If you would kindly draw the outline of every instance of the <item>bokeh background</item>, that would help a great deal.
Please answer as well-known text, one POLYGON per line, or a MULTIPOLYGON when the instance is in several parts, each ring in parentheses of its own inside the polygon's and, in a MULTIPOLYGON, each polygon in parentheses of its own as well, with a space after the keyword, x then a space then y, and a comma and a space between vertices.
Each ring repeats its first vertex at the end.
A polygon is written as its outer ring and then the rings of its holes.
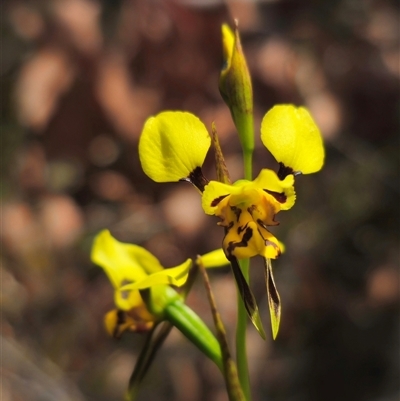
MULTIPOLYGON (((112 288, 101 269, 91 264, 89 254, 94 234, 107 227, 121 240, 145 245, 168 267, 220 246, 223 233, 214 219, 203 214, 197 192, 188 184, 155 184, 142 173, 137 153, 138 138, 146 118, 164 109, 183 109, 199 115, 208 127, 215 121, 232 179, 240 179, 242 172, 240 147, 230 115, 219 94, 217 83, 222 60, 220 24, 238 18, 243 45, 253 80, 257 142, 254 171, 278 166, 258 139, 261 118, 274 103, 306 104, 319 124, 326 142, 326 165, 320 173, 298 178, 296 207, 277 216, 282 224, 273 231, 286 245, 286 252, 273 266, 284 309, 278 340, 261 340, 253 328, 249 327, 249 357, 254 401, 292 401, 393 401, 399 399, 399 76, 399 2, 392 0, 270 1, 132 0, 4 0, 1 4, 1 205, 1 312, 1 396, 3 401, 120 401, 144 338, 138 334, 125 335, 119 342, 106 336, 102 317, 113 305, 112 288)), ((173 331, 154 362, 137 400, 227 401, 221 374, 179 332, 173 331)), ((211 274, 212 285, 232 343, 235 329, 236 299, 234 283, 229 268, 211 274)), ((261 263, 256 260, 252 269, 252 287, 258 300, 267 330, 269 321, 261 263)), ((212 322, 202 283, 199 279, 187 301, 212 326, 212 322)), ((211 154, 204 168, 207 178, 215 178, 211 154)))

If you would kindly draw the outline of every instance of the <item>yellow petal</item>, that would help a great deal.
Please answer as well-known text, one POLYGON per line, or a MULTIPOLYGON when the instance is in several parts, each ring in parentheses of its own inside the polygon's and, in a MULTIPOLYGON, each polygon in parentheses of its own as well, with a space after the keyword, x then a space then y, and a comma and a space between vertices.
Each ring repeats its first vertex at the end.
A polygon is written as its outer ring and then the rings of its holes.
POLYGON ((232 56, 234 48, 235 40, 235 35, 231 28, 226 24, 222 24, 222 35, 223 55, 223 59, 224 63, 223 68, 221 72, 222 74, 227 70, 230 68, 232 56))
MULTIPOLYGON (((257 223, 251 220, 251 218, 245 220, 241 218, 239 222, 233 224, 228 230, 223 240, 223 246, 229 258, 233 256, 240 260, 253 257, 257 255, 275 259, 280 255, 281 251, 277 239, 267 230, 257 225, 257 223), (244 226, 243 222, 247 222, 244 226)), ((244 211, 241 216, 246 214, 244 211)))
POLYGON ((237 192, 232 194, 229 200, 229 205, 233 207, 237 207, 241 209, 246 209, 250 206, 260 203, 264 195, 262 191, 254 186, 252 182, 246 182, 246 184, 235 187, 239 190, 237 192))
POLYGON ((187 259, 185 262, 178 266, 173 268, 168 268, 150 275, 142 279, 142 280, 127 284, 121 287, 121 291, 140 290, 160 285, 171 285, 175 286, 180 287, 185 283, 188 277, 189 270, 192 263, 191 259, 187 259))
MULTIPOLYGON (((118 321, 118 310, 115 309, 110 311, 106 314, 104 318, 104 322, 106 330, 110 336, 115 337, 119 337, 120 335, 120 331, 119 329, 120 325, 118 321)), ((125 330, 125 325, 123 329, 125 330)))
POLYGON ((93 244, 91 255, 91 260, 96 264, 103 268, 113 285, 116 289, 120 287, 122 282, 128 282, 142 280, 149 274, 162 270, 163 268, 157 258, 145 249, 139 246, 132 244, 122 243, 112 237, 108 230, 102 230, 96 237, 93 244))
POLYGON ((296 107, 292 105, 276 105, 263 117, 261 128, 261 138, 263 143, 272 154, 278 162, 283 163, 286 167, 290 167, 296 172, 300 171, 304 174, 314 173, 321 169, 324 161, 324 149, 321 134, 313 119, 307 109, 303 107, 296 107))
POLYGON ((210 181, 206 186, 204 191, 202 195, 202 206, 205 213, 211 215, 215 214, 215 212, 220 201, 227 196, 233 193, 237 193, 241 191, 241 189, 228 184, 221 183, 216 181, 210 181))
POLYGON ((294 176, 291 174, 287 176, 284 180, 280 180, 275 172, 271 170, 267 169, 263 169, 258 176, 253 182, 259 188, 261 188, 268 193, 274 196, 274 197, 280 204, 282 210, 287 210, 291 208, 295 203, 296 197, 294 186, 294 176))
POLYGON ((229 265, 230 262, 228 261, 222 248, 215 250, 203 255, 198 257, 202 260, 201 261, 202 265, 206 268, 215 268, 229 265))
POLYGON ((150 178, 157 182, 175 182, 188 177, 197 168, 202 166, 210 145, 211 141, 208 131, 202 122, 195 116, 187 112, 170 111, 166 111, 148 119, 145 124, 140 138, 139 147, 139 156, 143 170, 150 178))
POLYGON ((115 289, 114 296, 114 302, 118 309, 125 311, 128 311, 134 308, 140 307, 144 304, 140 294, 138 290, 125 290, 123 291, 120 289, 130 281, 122 281, 120 288, 115 289))

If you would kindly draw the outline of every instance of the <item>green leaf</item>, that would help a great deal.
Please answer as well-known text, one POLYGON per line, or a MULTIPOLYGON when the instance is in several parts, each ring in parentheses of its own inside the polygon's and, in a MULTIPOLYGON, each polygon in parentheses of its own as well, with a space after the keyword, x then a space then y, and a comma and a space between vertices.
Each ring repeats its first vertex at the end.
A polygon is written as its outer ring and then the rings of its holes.
POLYGON ((237 259, 232 256, 231 260, 231 265, 237 285, 246 309, 248 315, 250 319, 262 338, 266 340, 266 336, 259 313, 258 307, 254 296, 242 272, 237 259))
POLYGON ((158 351, 168 336, 173 326, 173 325, 168 322, 163 322, 160 326, 156 325, 148 334, 144 345, 141 351, 136 364, 130 378, 127 392, 124 398, 128 401, 135 401, 141 383, 153 361, 158 351))
POLYGON ((275 340, 277 336, 279 329, 281 314, 281 308, 280 297, 275 284, 272 271, 271 260, 267 258, 264 258, 265 272, 265 277, 267 289, 267 294, 270 313, 271 320, 271 324, 273 339, 275 340))

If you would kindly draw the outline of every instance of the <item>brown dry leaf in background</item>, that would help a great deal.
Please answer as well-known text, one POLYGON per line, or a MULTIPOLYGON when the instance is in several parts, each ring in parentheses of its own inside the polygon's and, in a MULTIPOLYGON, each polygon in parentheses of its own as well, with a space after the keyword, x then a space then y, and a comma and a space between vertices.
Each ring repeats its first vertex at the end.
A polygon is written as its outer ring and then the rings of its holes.
POLYGON ((82 213, 80 209, 71 197, 66 195, 47 195, 40 201, 40 221, 45 233, 46 238, 51 242, 52 247, 59 249, 68 248, 74 244, 83 232, 83 225, 84 223, 82 213))
POLYGON ((72 43, 76 49, 88 55, 95 55, 101 50, 103 41, 100 29, 99 22, 100 13, 101 9, 100 4, 94 1, 80 0, 56 0, 51 4, 56 21, 66 30, 65 35, 72 43))
POLYGON ((55 110, 60 96, 68 90, 75 76, 75 72, 70 60, 65 51, 57 48, 52 48, 48 47, 38 51, 22 68, 17 82, 15 91, 17 111, 20 123, 38 132, 44 129, 55 110))
POLYGON ((255 71, 264 82, 284 92, 289 92, 294 90, 295 86, 295 75, 298 68, 298 61, 295 53, 289 42, 283 38, 277 37, 271 38, 263 44, 257 53, 255 59, 255 71))
POLYGON ((98 76, 96 86, 96 90, 98 98, 106 113, 114 125, 117 132, 130 142, 136 142, 144 122, 147 117, 155 112, 158 106, 159 98, 156 92, 149 89, 145 89, 134 85, 127 67, 127 62, 123 55, 114 51, 104 57, 98 66, 98 76))

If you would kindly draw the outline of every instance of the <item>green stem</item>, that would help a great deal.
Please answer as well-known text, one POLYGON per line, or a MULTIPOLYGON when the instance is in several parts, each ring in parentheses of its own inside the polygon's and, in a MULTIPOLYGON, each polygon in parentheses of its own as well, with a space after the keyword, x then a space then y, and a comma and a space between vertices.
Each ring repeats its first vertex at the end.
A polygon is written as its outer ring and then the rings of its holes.
POLYGON ((252 159, 253 151, 247 151, 243 150, 243 154, 244 170, 244 175, 246 180, 252 180, 252 159))
POLYGON ((166 307, 164 311, 166 319, 177 328, 194 344, 217 365, 221 372, 223 372, 223 360, 219 343, 217 339, 197 314, 181 300, 175 300, 166 307))
MULTIPOLYGON (((247 359, 246 344, 247 313, 242 299, 238 291, 237 296, 237 300, 238 316, 236 332, 236 353, 238 374, 241 385, 245 396, 247 400, 251 400, 250 384, 247 359)), ((249 281, 249 259, 240 260, 240 265, 244 276, 247 282, 249 281)))
POLYGON ((199 265, 202 272, 206 290, 211 308, 212 316, 213 314, 214 324, 216 328, 218 341, 219 341, 224 361, 224 375, 229 401, 246 401, 239 379, 236 365, 231 356, 226 335, 226 331, 216 305, 215 299, 213 294, 208 276, 205 268, 200 260, 199 265))
MULTIPOLYGON (((250 381, 249 376, 247 354, 246 339, 247 317, 247 313, 242 299, 239 292, 237 294, 237 300, 238 316, 236 332, 236 348, 237 364, 239 379, 245 396, 248 401, 251 401, 250 381)), ((244 179, 248 180, 252 180, 252 162, 253 148, 245 149, 243 146, 244 179)), ((249 269, 250 263, 249 259, 244 259, 239 261, 244 276, 247 282, 249 282, 249 269)), ((247 135, 251 137, 254 137, 252 118, 250 118, 245 127, 247 135)))
POLYGON ((244 168, 244 179, 252 181, 252 159, 254 148, 254 127, 252 109, 252 104, 250 109, 248 110, 246 114, 232 112, 233 119, 237 128, 241 142, 243 158, 244 168))

